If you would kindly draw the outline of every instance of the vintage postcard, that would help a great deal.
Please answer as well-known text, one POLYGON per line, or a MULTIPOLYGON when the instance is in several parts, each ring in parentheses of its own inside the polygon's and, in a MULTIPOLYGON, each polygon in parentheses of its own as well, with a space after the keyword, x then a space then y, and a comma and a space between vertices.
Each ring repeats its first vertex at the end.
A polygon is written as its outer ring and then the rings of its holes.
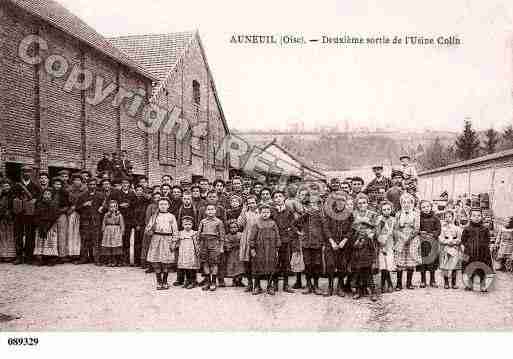
POLYGON ((406 1, 217 1, 213 2, 92 0, 0 0, 0 332, 7 333, 0 347, 36 347, 42 343, 37 333, 60 332, 318 332, 384 332, 511 331, 513 321, 513 3, 504 0, 406 1))

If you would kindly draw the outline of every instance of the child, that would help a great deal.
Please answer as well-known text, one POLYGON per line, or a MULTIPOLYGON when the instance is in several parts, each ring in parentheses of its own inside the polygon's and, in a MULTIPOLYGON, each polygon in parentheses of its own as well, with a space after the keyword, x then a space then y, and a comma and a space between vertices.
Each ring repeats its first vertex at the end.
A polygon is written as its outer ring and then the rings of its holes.
POLYGON ((400 211, 396 213, 396 217, 394 229, 394 245, 395 263, 397 267, 397 278, 396 291, 402 290, 402 274, 405 269, 407 273, 407 283, 406 288, 411 290, 414 289, 412 284, 413 272, 416 266, 421 260, 418 249, 420 244, 419 243, 418 233, 420 229, 420 215, 414 206, 415 202, 415 198, 408 193, 403 193, 400 198, 401 206, 400 211))
POLYGON ((297 229, 292 226, 295 219, 294 213, 285 206, 285 192, 278 190, 273 193, 274 206, 272 209, 272 217, 278 227, 280 236, 281 246, 279 247, 278 260, 278 272, 273 282, 275 291, 278 291, 278 275, 283 276, 283 291, 286 293, 291 293, 295 292, 289 287, 289 277, 291 256, 293 252, 299 252, 299 247, 297 237, 297 229))
POLYGON ((280 239, 279 230, 275 222, 271 218, 271 207, 264 204, 259 207, 260 217, 251 230, 250 243, 252 262, 252 272, 255 277, 255 281, 253 294, 256 295, 263 293, 260 282, 262 278, 267 278, 267 293, 271 295, 275 294, 274 288, 272 284, 273 278, 277 268, 278 262, 278 249, 281 244, 280 239))
POLYGON ((147 197, 144 191, 144 187, 141 183, 135 186, 135 196, 133 197, 132 208, 132 219, 134 230, 134 266, 141 267, 141 261, 145 224, 146 208, 147 210, 148 201, 147 197))
POLYGON ((57 220, 59 216, 57 205, 53 200, 52 191, 49 189, 45 189, 42 194, 42 198, 36 203, 35 216, 37 227, 34 254, 38 259, 39 265, 54 265, 54 260, 58 255, 58 245, 57 220))
POLYGON ((490 237, 489 230, 482 225, 482 214, 480 208, 472 208, 470 215, 470 222, 468 226, 463 229, 462 236, 462 242, 464 255, 463 264, 463 272, 465 280, 465 290, 469 291, 473 290, 474 276, 480 276, 480 288, 481 292, 487 292, 486 281, 486 275, 493 273, 490 249, 490 237))
POLYGON ((187 289, 191 289, 195 287, 197 283, 196 278, 196 272, 200 269, 199 256, 199 246, 197 234, 197 231, 193 230, 194 219, 190 216, 182 216, 182 229, 179 233, 177 238, 178 254, 178 270, 184 272, 184 282, 183 287, 187 289))
POLYGON ((147 260, 153 268, 156 274, 157 286, 156 290, 165 290, 169 289, 168 280, 168 273, 171 265, 176 263, 173 240, 178 234, 178 226, 174 215, 169 213, 170 201, 166 198, 161 198, 158 203, 158 212, 153 215, 146 227, 145 233, 151 237, 151 241, 148 249, 147 260))
POLYGON ((420 252, 422 259, 422 263, 417 266, 417 271, 421 272, 421 281, 420 288, 426 288, 426 272, 429 271, 430 275, 430 287, 434 288, 438 287, 435 277, 435 273, 439 263, 439 245, 438 240, 440 235, 441 229, 440 221, 433 211, 431 202, 423 200, 420 203, 421 214, 420 212, 420 252))
POLYGON ((357 284, 357 290, 353 297, 356 300, 365 295, 367 288, 370 288, 371 294, 370 301, 376 301, 377 299, 374 286, 374 281, 371 279, 372 275, 372 267, 376 259, 376 254, 377 244, 375 240, 375 231, 374 224, 366 219, 363 219, 358 222, 356 229, 355 238, 353 245, 353 256, 351 262, 352 271, 356 274, 357 284))
MULTIPOLYGON (((190 192, 186 191, 187 192, 183 192, 182 199, 180 200, 181 204, 177 212, 177 221, 179 225, 179 230, 183 230, 183 218, 188 217, 192 218, 193 223, 192 228, 195 232, 197 229, 197 210, 192 201, 192 196, 190 192)), ((185 284, 185 271, 178 269, 177 276, 177 280, 173 284, 173 286, 180 286, 185 284)), ((178 253, 175 254, 178 256, 178 253)))
POLYGON ((205 209, 205 217, 200 222, 199 227, 200 251, 200 261, 203 267, 205 276, 205 283, 202 289, 205 290, 215 291, 217 289, 216 280, 218 269, 219 257, 223 250, 223 243, 225 239, 225 233, 223 221, 216 217, 217 206, 214 204, 208 204, 205 209))
MULTIPOLYGON (((145 233, 144 232, 142 241, 141 258, 141 264, 144 269, 145 267, 145 273, 153 273, 153 268, 148 264, 146 260, 149 246, 152 238, 145 233)), ((158 212, 158 204, 161 197, 160 192, 154 192, 152 195, 152 202, 147 205, 146 209, 144 227, 148 224, 153 215, 158 212)))
POLYGON ((251 231, 254 225, 258 221, 257 198, 253 195, 249 195, 246 201, 246 207, 237 220, 239 227, 243 229, 243 230, 240 242, 239 258, 245 268, 245 274, 248 281, 248 285, 245 292, 253 292, 253 280, 251 268, 251 260, 249 242, 251 231))
POLYGON ((228 221, 228 227, 229 233, 227 234, 225 246, 226 264, 226 272, 227 276, 233 278, 233 286, 238 287, 244 287, 242 280, 242 276, 244 273, 244 266, 240 259, 240 242, 242 234, 239 230, 239 227, 236 220, 234 219, 228 221))
POLYGON ((115 267, 120 265, 123 253, 122 242, 122 238, 125 228, 123 216, 121 214, 118 209, 118 203, 114 200, 110 200, 108 204, 108 211, 103 218, 102 229, 102 253, 105 258, 106 266, 115 267))
POLYGON ((497 253, 497 259, 501 264, 503 268, 507 268, 511 265, 511 261, 513 257, 513 217, 509 217, 504 228, 501 228, 497 236, 497 241, 496 245, 497 253))
POLYGON ((392 215, 394 205, 388 201, 384 201, 381 206, 381 215, 378 220, 377 233, 377 237, 379 250, 378 257, 379 268, 381 272, 381 287, 382 293, 393 291, 393 286, 390 274, 391 271, 396 271, 396 268, 394 258, 393 231, 395 223, 395 219, 392 215))
POLYGON ((457 289, 456 280, 457 271, 461 256, 460 250, 462 229, 455 224, 455 215, 453 211, 445 211, 444 216, 444 223, 441 229, 441 233, 439 238, 440 244, 440 268, 443 272, 444 280, 444 288, 449 290, 449 273, 451 277, 451 286, 453 289, 457 289))
POLYGON ((230 207, 227 209, 226 213, 226 217, 227 221, 233 220, 237 220, 237 219, 240 215, 242 212, 242 200, 240 196, 236 195, 232 195, 230 198, 230 207))

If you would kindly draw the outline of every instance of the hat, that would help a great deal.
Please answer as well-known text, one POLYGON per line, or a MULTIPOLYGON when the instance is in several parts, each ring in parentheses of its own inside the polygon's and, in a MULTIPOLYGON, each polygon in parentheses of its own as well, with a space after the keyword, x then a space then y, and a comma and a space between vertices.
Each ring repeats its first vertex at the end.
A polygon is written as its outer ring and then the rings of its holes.
POLYGON ((372 170, 380 169, 383 170, 383 165, 374 165, 372 168, 372 170))
POLYGON ((90 177, 87 181, 87 183, 93 183, 91 182, 97 183, 97 179, 94 177, 90 177))
POLYGON ((78 180, 82 181, 82 178, 79 173, 74 173, 73 175, 72 173, 71 179, 72 181, 76 179, 80 179, 78 180))
POLYGON ((183 216, 181 220, 182 220, 182 222, 188 221, 193 222, 193 217, 191 216, 186 216, 188 215, 184 216, 183 216))
POLYGON ((114 178, 112 181, 113 186, 114 185, 119 184, 121 184, 121 179, 119 178, 114 178))
POLYGON ((59 177, 54 177, 51 179, 51 183, 54 184, 55 182, 59 182, 59 183, 63 184, 63 180, 59 177))
POLYGON ((393 169, 391 173, 391 176, 392 178, 397 177, 401 177, 402 179, 403 175, 403 172, 399 170, 393 169))
POLYGON ((410 160, 412 158, 408 155, 402 155, 398 158, 401 159, 399 160, 406 159, 410 160))
POLYGON ((91 172, 87 170, 83 169, 85 170, 81 170, 80 173, 81 174, 88 174, 86 175, 91 176, 91 172))
POLYGON ((39 177, 43 176, 47 176, 45 177, 49 178, 49 174, 48 173, 43 171, 44 172, 39 172, 39 177))
POLYGON ((368 228, 374 228, 375 226, 369 219, 365 218, 362 219, 362 220, 357 223, 361 225, 362 225, 368 228))
POLYGON ((32 166, 28 165, 24 165, 22 168, 22 171, 25 172, 32 172, 33 169, 32 166))
POLYGON ((101 186, 102 185, 106 182, 108 182, 110 185, 111 181, 109 178, 102 178, 100 182, 101 186))
POLYGON ((69 175, 70 173, 70 171, 65 169, 61 170, 58 172, 58 175, 66 175, 64 174, 69 175))

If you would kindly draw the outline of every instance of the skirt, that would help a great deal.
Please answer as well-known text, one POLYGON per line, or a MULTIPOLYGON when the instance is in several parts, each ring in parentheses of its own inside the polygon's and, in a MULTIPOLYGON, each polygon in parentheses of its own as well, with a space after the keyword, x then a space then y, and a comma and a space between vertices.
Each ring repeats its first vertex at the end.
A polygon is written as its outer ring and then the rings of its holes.
POLYGON ((81 247, 80 228, 80 221, 78 212, 74 212, 69 215, 68 220, 68 230, 67 234, 68 250, 68 256, 79 256, 81 247))
POLYGON ((165 235, 153 234, 151 240, 150 245, 148 250, 147 261, 151 263, 155 263, 172 264, 176 263, 175 251, 171 249, 171 236, 165 235))
POLYGON ((378 266, 379 270, 396 271, 395 257, 394 254, 393 249, 386 249, 384 250, 379 250, 378 257, 378 266))
POLYGON ((500 243, 497 254, 497 259, 511 259, 513 254, 513 235, 512 237, 510 233, 508 237, 504 236, 500 243))
POLYGON ((59 257, 67 257, 68 255, 68 243, 67 239, 68 231, 68 218, 65 214, 61 214, 58 219, 57 221, 58 241, 58 247, 59 257))
POLYGON ((102 242, 102 247, 122 247, 122 237, 121 226, 117 225, 106 225, 103 233, 102 242))
POLYGON ((458 246, 441 246, 440 257, 439 262, 439 268, 442 270, 457 270, 461 269, 461 257, 462 255, 459 250, 458 246))
POLYGON ((14 234, 14 227, 12 223, 0 223, 0 258, 11 259, 16 257, 16 250, 14 234))
POLYGON ((35 243, 34 256, 59 256, 58 247, 58 225, 54 224, 49 230, 46 237, 42 237, 39 232, 39 230, 36 230, 35 239, 35 243))
POLYGON ((192 239, 184 239, 180 241, 180 245, 178 251, 178 256, 177 267, 180 269, 189 269, 194 270, 200 269, 199 259, 196 251, 194 243, 192 239))
POLYGON ((418 236, 416 236, 408 241, 404 241, 399 242, 394 253, 395 255, 395 265, 400 269, 410 268, 414 268, 422 262, 420 254, 420 241, 418 236))
POLYGON ((233 249, 227 253, 226 270, 226 276, 229 277, 233 277, 241 275, 245 272, 244 265, 244 263, 240 261, 240 257, 239 248, 234 248, 236 249, 233 249))

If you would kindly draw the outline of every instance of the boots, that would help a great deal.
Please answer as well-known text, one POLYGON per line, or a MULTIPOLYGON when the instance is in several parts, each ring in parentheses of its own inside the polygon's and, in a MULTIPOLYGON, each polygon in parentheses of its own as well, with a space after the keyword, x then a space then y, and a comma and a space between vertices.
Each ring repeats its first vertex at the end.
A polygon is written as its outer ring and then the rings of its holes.
POLYGON ((185 271, 181 269, 179 269, 177 273, 177 279, 173 284, 173 286, 182 286, 184 283, 185 271))
POLYGON ((217 275, 212 274, 211 276, 209 290, 212 291, 216 291, 217 287, 217 275))
POLYGON ((283 275, 283 292, 288 293, 294 293, 294 289, 293 291, 289 286, 289 279, 287 274, 285 272, 283 275))
POLYGON ((314 275, 314 286, 313 290, 316 295, 321 295, 323 294, 319 287, 319 277, 318 275, 314 275))
POLYGON ((343 275, 339 275, 338 278, 337 282, 337 286, 336 295, 340 297, 345 297, 344 284, 343 277, 344 279, 343 275))
POLYGON ((444 275, 444 289, 448 289, 450 288, 449 283, 449 279, 447 275, 444 275))
POLYGON ((333 275, 329 275, 328 278, 328 287, 327 291, 323 294, 325 297, 329 297, 333 296, 333 275))
POLYGON ((398 270, 397 273, 397 281, 395 290, 398 291, 402 290, 402 276, 403 272, 402 270, 398 270))
POLYGON ((378 299, 376 292, 376 289, 373 287, 370 288, 371 293, 370 298, 371 301, 376 302, 378 299))
POLYGON ((430 287, 434 288, 438 288, 438 284, 436 282, 435 272, 434 270, 430 270, 430 287))
POLYGON ((253 279, 251 274, 247 274, 248 284, 244 291, 244 292, 249 293, 251 293, 253 290, 253 279))
POLYGON ((292 288, 295 289, 303 289, 302 280, 302 274, 300 273, 296 273, 296 281, 292 288))
POLYGON ((275 295, 275 287, 274 285, 276 281, 272 276, 270 278, 269 276, 267 287, 267 293, 270 295, 275 295))
POLYGON ((457 281, 457 273, 454 269, 451 274, 451 285, 452 289, 458 289, 458 287, 456 283, 457 281))
POLYGON ((359 287, 356 288, 356 291, 354 295, 353 294, 353 299, 356 300, 357 300, 363 297, 364 296, 364 292, 365 288, 363 288, 359 286, 359 287))
POLYGON ((310 275, 306 275, 306 289, 301 293, 307 295, 313 293, 313 288, 311 280, 311 276, 310 275))
POLYGON ((258 295, 263 293, 263 291, 261 287, 261 281, 259 277, 255 278, 255 283, 252 295, 258 295))
POLYGON ((210 275, 205 275, 205 276, 202 282, 203 283, 202 290, 205 291, 209 290, 210 286, 210 275))
POLYGON ((411 290, 415 289, 413 285, 412 286, 413 270, 407 270, 407 283, 406 288, 411 290))
POLYGON ((167 290, 170 288, 168 282, 168 272, 164 272, 162 275, 162 289, 167 290))
POLYGON ((421 271, 421 281, 420 288, 426 288, 426 273, 423 269, 423 271, 421 271))
POLYGON ((160 290, 164 289, 163 288, 162 284, 163 282, 162 278, 162 274, 160 273, 156 273, 157 288, 155 289, 160 290))
POLYGON ((278 292, 278 276, 276 275, 277 276, 272 276, 273 284, 273 289, 275 293, 278 292))

